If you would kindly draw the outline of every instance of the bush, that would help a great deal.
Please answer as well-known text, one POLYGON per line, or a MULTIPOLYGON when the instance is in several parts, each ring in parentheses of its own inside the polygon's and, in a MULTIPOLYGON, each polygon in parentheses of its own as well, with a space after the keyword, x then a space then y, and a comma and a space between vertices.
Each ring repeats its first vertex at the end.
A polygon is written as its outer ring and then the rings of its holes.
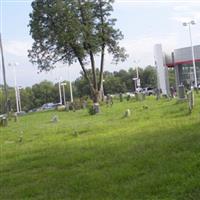
POLYGON ((89 106, 91 107, 88 107, 88 113, 91 115, 95 115, 96 114, 95 110, 93 106, 89 106))

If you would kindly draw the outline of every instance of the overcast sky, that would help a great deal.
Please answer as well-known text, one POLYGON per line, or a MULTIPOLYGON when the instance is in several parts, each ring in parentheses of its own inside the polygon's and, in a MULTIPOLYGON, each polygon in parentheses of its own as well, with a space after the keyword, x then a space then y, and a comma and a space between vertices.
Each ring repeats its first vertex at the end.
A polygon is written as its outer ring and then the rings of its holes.
MULTIPOLYGON (((153 55, 153 48, 154 44, 161 43, 164 50, 169 51, 173 50, 175 48, 184 47, 189 45, 189 37, 188 28, 182 26, 182 22, 192 20, 196 20, 196 25, 192 26, 193 43, 196 45, 200 44, 200 1, 188 1, 184 0, 168 1, 164 0, 160 1, 127 0, 116 0, 114 7, 113 17, 117 18, 117 27, 120 28, 124 35, 124 39, 120 44, 125 47, 129 55, 129 57, 126 62, 115 65, 111 64, 111 58, 107 55, 105 65, 105 70, 111 71, 123 69, 128 69, 131 67, 135 67, 134 60, 140 60, 139 65, 141 67, 154 64, 153 55)), ((46 73, 44 72, 40 74, 37 73, 37 66, 33 66, 29 61, 27 57, 27 50, 31 48, 32 40, 29 34, 28 21, 29 23, 29 14, 31 11, 31 1, 27 0, 0 0, 0 26, 2 35, 6 68, 7 72, 8 85, 14 85, 13 78, 12 68, 8 66, 8 63, 17 62, 17 84, 23 86, 28 86, 46 79, 54 82, 60 77, 65 80, 69 79, 69 69, 71 79, 73 80, 77 78, 81 69, 79 65, 75 64, 69 68, 68 66, 61 66, 56 70, 46 73)), ((0 83, 2 83, 2 71, 0 77, 0 83)))

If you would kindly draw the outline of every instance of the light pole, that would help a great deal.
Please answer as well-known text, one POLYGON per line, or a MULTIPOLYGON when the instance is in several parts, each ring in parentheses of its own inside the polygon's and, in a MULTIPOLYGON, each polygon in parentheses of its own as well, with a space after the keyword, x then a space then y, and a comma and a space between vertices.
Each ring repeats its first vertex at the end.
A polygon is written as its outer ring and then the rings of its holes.
POLYGON ((19 93, 18 95, 19 92, 18 91, 16 77, 16 66, 19 64, 17 62, 11 63, 10 63, 7 65, 13 67, 13 71, 14 79, 15 90, 16 104, 16 110, 18 114, 19 112, 19 93))
POLYGON ((18 96, 19 108, 20 113, 22 110, 21 103, 20 90, 22 87, 20 85, 17 89, 19 90, 17 90, 18 92, 18 96))
POLYGON ((63 83, 61 83, 62 88, 63 86, 63 101, 65 102, 63 102, 65 106, 66 104, 65 91, 65 87, 66 83, 64 81, 63 83))
POLYGON ((61 78, 60 76, 58 85, 59 87, 59 94, 60 100, 60 104, 62 104, 62 99, 61 86, 61 78))
POLYGON ((188 22, 184 22, 183 25, 184 26, 188 26, 189 28, 190 43, 191 45, 192 58, 193 64, 194 78, 195 86, 197 89, 197 80, 196 67, 194 53, 194 49, 192 41, 191 26, 191 25, 195 25, 195 21, 193 20, 192 20, 188 22))
POLYGON ((135 63, 136 67, 136 79, 135 77, 136 83, 136 90, 139 85, 140 87, 140 83, 139 72, 138 67, 139 69, 139 64, 140 60, 134 60, 133 62, 135 63))
POLYGON ((69 66, 68 73, 69 79, 70 93, 70 98, 72 104, 73 102, 73 92, 71 80, 70 73, 70 68, 69 66))

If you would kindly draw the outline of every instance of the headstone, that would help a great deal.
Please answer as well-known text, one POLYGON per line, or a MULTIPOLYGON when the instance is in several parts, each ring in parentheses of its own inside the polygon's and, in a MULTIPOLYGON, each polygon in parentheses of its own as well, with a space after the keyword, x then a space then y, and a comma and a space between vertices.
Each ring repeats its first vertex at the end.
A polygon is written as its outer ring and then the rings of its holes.
POLYGON ((100 112, 99 103, 94 103, 93 108, 95 113, 99 113, 100 112))
POLYGON ((23 137, 21 135, 18 139, 18 142, 22 143, 21 142, 23 141, 23 137))
POLYGON ((174 87, 170 87, 170 97, 173 98, 175 97, 175 91, 174 87))
POLYGON ((77 130, 73 130, 73 136, 77 137, 78 135, 78 131, 77 130))
POLYGON ((127 101, 129 101, 131 97, 130 95, 127 95, 127 101))
POLYGON ((108 106, 112 106, 113 104, 113 99, 111 95, 107 95, 106 98, 106 105, 108 106))
POLYGON ((123 94, 121 93, 119 94, 120 102, 124 101, 123 100, 123 94))
POLYGON ((156 95, 156 100, 159 100, 160 98, 160 91, 157 87, 155 91, 156 95))
POLYGON ((145 104, 143 107, 144 110, 147 110, 148 108, 147 104, 146 106, 145 104))
POLYGON ((145 100, 145 94, 141 93, 136 93, 135 96, 137 101, 141 101, 145 100))
POLYGON ((68 102, 66 102, 66 111, 69 111, 70 103, 68 102))
POLYGON ((84 110, 87 106, 87 101, 85 100, 83 100, 82 107, 84 110))
POLYGON ((185 99, 185 90, 184 85, 179 85, 179 89, 178 92, 180 101, 181 100, 185 99))
POLYGON ((17 123, 18 119, 17 113, 15 113, 13 114, 14 120, 15 123, 16 121, 17 123))
POLYGON ((2 126, 5 127, 7 126, 8 122, 7 117, 5 115, 2 119, 2 126))
POLYGON ((59 120, 57 115, 54 115, 51 120, 52 123, 57 123, 59 120))
POLYGON ((124 114, 124 117, 130 117, 131 116, 131 112, 130 109, 127 109, 124 114))

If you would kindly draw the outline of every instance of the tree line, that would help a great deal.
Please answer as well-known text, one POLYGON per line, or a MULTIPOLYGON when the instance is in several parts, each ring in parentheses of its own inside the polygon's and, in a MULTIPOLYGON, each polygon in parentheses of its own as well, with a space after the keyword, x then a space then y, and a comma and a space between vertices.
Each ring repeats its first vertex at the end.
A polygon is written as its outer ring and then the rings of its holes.
MULTIPOLYGON (((60 102, 59 91, 59 83, 54 83, 50 81, 45 80, 41 82, 36 84, 31 87, 20 88, 20 93, 22 108, 22 110, 27 111, 32 110, 30 109, 41 107, 43 104, 51 102, 56 103, 60 102)), ((124 93, 133 91, 133 83, 132 79, 136 77, 136 69, 131 68, 127 70, 122 69, 122 70, 112 72, 104 71, 103 76, 103 89, 105 95, 109 94, 113 94, 124 93)), ((73 95, 76 101, 81 98, 91 97, 90 88, 86 79, 81 71, 79 78, 72 82, 73 95)), ((148 87, 157 88, 157 81, 156 68, 152 66, 148 66, 145 68, 139 68, 139 75, 141 82, 141 87, 148 87)), ((15 112, 16 110, 15 91, 14 87, 8 87, 8 98, 10 101, 11 107, 15 112)), ((63 82, 66 82, 65 89, 66 101, 70 101, 70 89, 68 80, 63 82)), ((169 73, 170 86, 175 86, 175 81, 174 74, 173 70, 170 70, 169 73)), ((0 94, 0 111, 2 114, 3 102, 3 90, 1 85, 0 94)), ((96 73, 98 76, 99 72, 97 69, 96 73)), ((91 74, 90 70, 88 70, 88 74, 91 74)))

